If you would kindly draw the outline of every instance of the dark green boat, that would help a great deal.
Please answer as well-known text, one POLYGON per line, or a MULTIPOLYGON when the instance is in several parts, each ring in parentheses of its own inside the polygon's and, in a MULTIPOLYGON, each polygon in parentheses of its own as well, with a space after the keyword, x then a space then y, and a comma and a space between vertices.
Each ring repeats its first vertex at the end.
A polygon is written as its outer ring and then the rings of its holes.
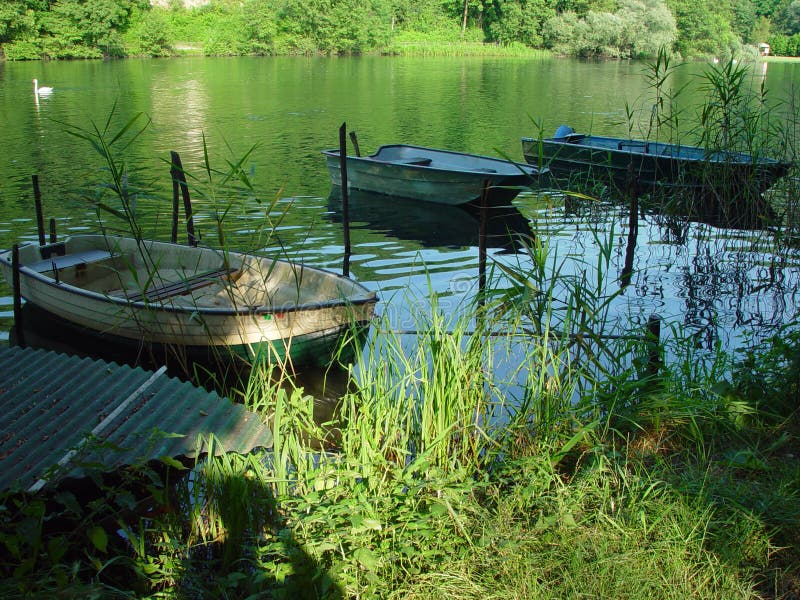
POLYGON ((729 195, 746 190, 760 194, 788 173, 791 164, 780 160, 738 152, 712 151, 699 147, 640 140, 596 136, 577 133, 569 127, 562 124, 551 139, 522 138, 523 155, 529 164, 549 168, 554 177, 564 180, 577 173, 608 179, 626 189, 634 186, 643 192, 662 187, 672 188, 677 187, 700 191, 717 190, 729 195))

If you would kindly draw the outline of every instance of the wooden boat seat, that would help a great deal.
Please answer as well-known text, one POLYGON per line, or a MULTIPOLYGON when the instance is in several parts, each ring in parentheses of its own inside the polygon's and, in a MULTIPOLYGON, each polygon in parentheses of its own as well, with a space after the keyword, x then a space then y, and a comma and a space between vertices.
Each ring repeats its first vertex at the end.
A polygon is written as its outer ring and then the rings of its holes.
POLYGON ((61 269, 78 265, 83 265, 98 262, 112 258, 119 255, 106 250, 94 249, 81 252, 65 254, 55 254, 44 260, 29 264, 24 266, 35 271, 40 273, 50 271, 56 269, 61 269))
POLYGON ((420 157, 415 158, 403 159, 396 161, 397 163, 415 166, 427 166, 432 163, 432 159, 428 158, 420 157))
POLYGON ((618 149, 621 150, 626 146, 631 147, 644 147, 644 153, 650 153, 650 143, 648 142, 636 140, 622 140, 618 142, 618 149))
POLYGON ((235 281, 242 273, 237 269, 227 269, 223 267, 191 276, 176 282, 167 283, 163 285, 152 287, 143 292, 139 292, 126 295, 126 299, 132 302, 139 302, 143 301, 154 302, 186 294, 219 281, 235 281))

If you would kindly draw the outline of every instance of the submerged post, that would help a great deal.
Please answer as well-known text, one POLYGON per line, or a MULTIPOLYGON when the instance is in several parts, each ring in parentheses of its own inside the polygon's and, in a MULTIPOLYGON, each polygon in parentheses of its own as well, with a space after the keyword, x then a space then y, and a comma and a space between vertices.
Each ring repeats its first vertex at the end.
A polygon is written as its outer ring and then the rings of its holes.
POLYGON ((485 298, 486 276, 486 268, 487 252, 486 250, 487 242, 488 201, 490 182, 486 179, 483 184, 480 202, 479 241, 478 253, 479 263, 479 283, 478 287, 479 299, 479 305, 483 305, 485 298))
POLYGON ((197 245, 195 237, 191 200, 187 183, 181 160, 177 152, 171 150, 171 174, 173 181, 173 227, 174 241, 177 241, 177 190, 180 189, 183 200, 185 213, 186 213, 187 241, 188 245, 193 246, 197 245))
POLYGON ((19 264, 19 248, 17 244, 14 244, 12 250, 12 272, 13 304, 14 326, 16 333, 16 342, 18 346, 25 347, 25 340, 23 328, 23 323, 21 297, 20 285, 19 264))
POLYGON ((38 175, 34 174, 32 176, 32 181, 34 194, 35 208, 37 223, 37 228, 40 246, 45 244, 45 231, 44 227, 42 203, 41 194, 39 186, 38 175))
POLYGON ((648 359, 647 368, 648 376, 656 376, 659 370, 661 361, 660 354, 660 342, 661 318, 658 314, 653 314, 648 318, 646 338, 648 349, 648 359))
POLYGON ((633 272, 633 264, 634 260, 638 234, 638 195, 632 194, 630 199, 629 212, 629 223, 626 250, 624 265, 620 277, 621 288, 625 288, 631 283, 633 272))
POLYGON ((638 233, 639 191, 639 186, 638 177, 633 168, 633 163, 628 164, 628 171, 626 184, 624 192, 629 201, 628 237, 626 251, 625 262, 620 277, 621 288, 627 287, 631 282, 633 271, 633 263, 638 233))
POLYGON ((339 145, 341 184, 342 216, 344 239, 344 249, 343 274, 345 277, 349 276, 349 264, 351 249, 349 227, 349 205, 347 175, 347 153, 346 130, 346 123, 342 123, 339 132, 339 145))

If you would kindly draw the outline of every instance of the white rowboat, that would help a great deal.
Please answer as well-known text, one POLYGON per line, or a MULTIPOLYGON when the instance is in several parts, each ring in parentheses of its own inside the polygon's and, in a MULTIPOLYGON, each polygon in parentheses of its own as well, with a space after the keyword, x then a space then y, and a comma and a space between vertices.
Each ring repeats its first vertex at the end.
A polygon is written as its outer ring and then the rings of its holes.
MULTIPOLYGON (((370 323, 378 297, 356 281, 327 271, 280 260, 234 252, 101 235, 76 235, 54 244, 25 244, 19 248, 20 297, 65 321, 105 337, 142 343, 226 351, 250 358, 265 355, 298 363, 325 363, 344 336, 370 323)), ((12 250, 0 252, 0 265, 8 282, 13 285, 12 250)))

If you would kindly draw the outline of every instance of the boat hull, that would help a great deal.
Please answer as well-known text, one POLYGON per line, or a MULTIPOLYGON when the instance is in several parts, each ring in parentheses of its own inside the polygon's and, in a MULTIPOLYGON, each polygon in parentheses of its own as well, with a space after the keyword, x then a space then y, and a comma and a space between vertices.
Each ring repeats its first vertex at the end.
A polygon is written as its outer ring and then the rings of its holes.
POLYGON ((748 191, 760 194, 788 172, 790 164, 765 157, 754 157, 744 153, 726 152, 708 152, 702 148, 661 143, 577 134, 570 134, 562 137, 541 139, 522 138, 523 155, 529 164, 546 165, 556 179, 567 180, 576 173, 610 180, 622 188, 634 186, 641 190, 660 188, 682 188, 700 192, 711 189, 723 192, 727 195, 748 191))
MULTIPOLYGON (((54 259, 54 268, 47 269, 47 260, 37 243, 20 248, 20 294, 25 300, 67 322, 112 339, 126 339, 138 344, 155 344, 185 348, 204 348, 212 352, 232 353, 251 359, 261 356, 305 362, 355 329, 369 323, 374 313, 376 295, 354 281, 325 271, 264 258, 163 243, 99 236, 75 236, 64 243, 65 254, 54 259), (214 275, 198 282, 195 273, 216 273, 214 266, 228 264, 238 279, 214 275), (106 253, 102 259, 70 264, 69 257, 90 256, 94 252, 106 253), (145 262, 156 264, 158 276, 152 274, 153 267, 145 262)), ((0 265, 9 284, 14 280, 10 250, 0 254, 0 265)))
MULTIPOLYGON (((524 188, 536 184, 541 172, 532 166, 494 158, 406 145, 382 145, 375 154, 365 157, 348 156, 346 163, 348 188, 420 201, 449 205, 460 205, 479 200, 482 196, 484 187, 488 185, 488 199, 493 202, 509 201, 519 194, 524 188)), ((342 186, 340 154, 338 150, 324 150, 324 154, 333 185, 342 186)))

